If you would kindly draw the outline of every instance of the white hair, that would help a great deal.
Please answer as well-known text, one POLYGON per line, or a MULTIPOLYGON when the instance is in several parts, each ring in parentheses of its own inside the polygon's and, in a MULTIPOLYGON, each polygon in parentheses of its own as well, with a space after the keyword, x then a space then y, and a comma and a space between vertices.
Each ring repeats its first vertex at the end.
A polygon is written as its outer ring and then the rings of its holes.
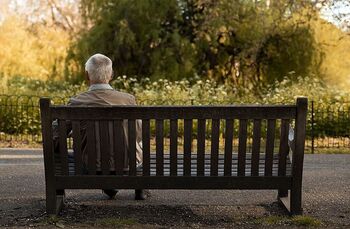
POLYGON ((104 83, 109 82, 112 76, 113 72, 112 67, 112 63, 111 59, 104 55, 100 54, 95 54, 89 58, 85 64, 85 69, 88 73, 90 81, 97 83, 104 83))

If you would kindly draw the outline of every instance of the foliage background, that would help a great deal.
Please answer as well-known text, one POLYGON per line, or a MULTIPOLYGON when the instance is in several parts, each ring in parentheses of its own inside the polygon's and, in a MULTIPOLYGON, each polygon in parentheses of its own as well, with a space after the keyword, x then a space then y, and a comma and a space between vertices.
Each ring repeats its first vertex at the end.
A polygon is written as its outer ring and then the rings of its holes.
MULTIPOLYGON (((55 103, 64 103, 70 97, 87 89, 83 81, 84 63, 89 56, 98 52, 108 55, 113 61, 116 74, 112 84, 116 89, 134 94, 140 104, 182 104, 186 105, 255 103, 259 104, 284 103, 294 103, 296 96, 305 96, 317 102, 318 110, 331 111, 334 107, 345 112, 349 105, 350 71, 350 45, 349 26, 342 30, 322 18, 322 11, 339 0, 308 1, 304 0, 217 0, 117 0, 2 0, 0 7, 0 95, 1 113, 1 132, 11 134, 37 134, 40 130, 38 112, 27 107, 37 106, 37 97, 42 96, 56 97, 55 103)), ((330 135, 326 130, 338 128, 342 136, 348 137, 349 117, 341 117, 344 122, 334 122, 327 118, 320 118, 315 129, 321 136, 330 135)))
MULTIPOLYGON (((0 9, 0 75, 3 89, 10 78, 19 76, 27 78, 55 81, 68 81, 72 83, 81 83, 83 79, 84 63, 89 56, 97 52, 108 55, 114 62, 115 75, 132 77, 140 79, 147 77, 153 80, 163 79, 176 80, 196 78, 213 80, 220 84, 228 84, 248 88, 255 93, 268 86, 286 78, 294 80, 298 77, 315 77, 326 81, 326 83, 339 86, 346 89, 350 86, 350 60, 349 56, 350 38, 347 30, 341 30, 322 18, 322 12, 341 0, 308 1, 302 0, 250 0, 246 1, 234 0, 213 1, 209 0, 121 0, 117 1, 107 0, 100 1, 74 0, 3 0, 0 9)), ((342 14, 335 17, 342 18, 342 14)))
MULTIPOLYGON (((135 95, 139 104, 146 105, 206 105, 235 104, 243 104, 247 103, 252 104, 294 104, 297 97, 302 95, 306 96, 311 100, 315 101, 315 111, 318 111, 314 122, 313 135, 319 137, 349 137, 350 117, 350 101, 347 93, 335 87, 330 86, 318 79, 306 77, 297 77, 297 80, 291 80, 287 78, 264 89, 264 96, 256 95, 252 94, 248 89, 238 88, 229 85, 219 84, 212 80, 204 80, 198 79, 175 81, 171 81, 164 79, 152 81, 148 78, 140 79, 123 77, 118 77, 111 83, 113 87, 118 89, 135 95)), ((66 103, 70 97, 87 90, 86 84, 75 85, 64 83, 59 84, 55 82, 49 83, 37 80, 32 80, 21 78, 17 78, 12 80, 9 86, 10 90, 8 95, 0 95, 0 106, 1 110, 0 115, 1 122, 0 127, 2 134, 15 135, 27 134, 28 135, 40 135, 40 122, 38 102, 41 96, 51 97, 54 104, 59 104, 66 103), (20 97, 18 94, 26 95, 20 97), (25 88, 21 85, 27 85, 25 88)), ((308 125, 308 131, 311 131, 311 106, 309 106, 308 125)))

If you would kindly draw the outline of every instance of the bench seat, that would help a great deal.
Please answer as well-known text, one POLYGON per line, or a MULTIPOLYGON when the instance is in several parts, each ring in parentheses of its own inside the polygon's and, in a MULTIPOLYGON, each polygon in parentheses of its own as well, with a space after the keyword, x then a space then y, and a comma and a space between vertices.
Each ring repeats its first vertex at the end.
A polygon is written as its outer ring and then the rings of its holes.
MULTIPOLYGON (((170 176, 170 154, 164 154, 163 167, 164 165, 163 176, 170 176)), ((150 176, 156 176, 156 154, 151 152, 150 157, 150 176)), ((179 154, 177 157, 177 176, 182 176, 184 164, 183 155, 179 154)), ((265 176, 265 155, 261 152, 259 160, 259 176, 265 176)), ((218 164, 218 176, 224 176, 224 155, 219 153, 218 164)), ((197 176, 197 155, 193 154, 191 157, 191 176, 197 176)), ((232 154, 232 176, 237 176, 238 160, 238 154, 232 154)), ((210 176, 210 154, 205 154, 204 173, 205 176, 210 176)), ((251 154, 246 154, 246 169, 245 176, 251 176, 251 154)), ((273 159, 273 165, 272 176, 278 176, 278 168, 279 160, 278 155, 275 155, 273 159)), ((291 176, 291 161, 288 155, 287 157, 286 164, 286 176, 291 176)), ((69 176, 75 175, 75 171, 74 162, 71 161, 69 164, 69 176)), ((141 175, 142 171, 138 169, 138 174, 141 175)), ((56 174, 60 174, 60 170, 56 170, 56 174)))

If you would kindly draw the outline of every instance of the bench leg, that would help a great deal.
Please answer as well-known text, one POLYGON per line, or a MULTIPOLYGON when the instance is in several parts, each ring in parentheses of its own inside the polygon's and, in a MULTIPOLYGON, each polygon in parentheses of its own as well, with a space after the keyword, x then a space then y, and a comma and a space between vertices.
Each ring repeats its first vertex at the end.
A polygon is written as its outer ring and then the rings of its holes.
POLYGON ((290 203, 290 213, 293 215, 298 215, 302 214, 302 193, 301 186, 300 188, 296 188, 291 190, 290 203))
POLYGON ((286 210, 292 215, 298 215, 302 214, 301 199, 301 191, 299 192, 293 191, 293 188, 290 193, 290 195, 288 195, 288 189, 286 193, 284 192, 280 193, 280 189, 279 192, 278 199, 279 201, 286 210))
POLYGON ((65 191, 63 190, 56 190, 52 188, 47 188, 46 193, 46 210, 47 214, 52 215, 50 214, 57 215, 63 207, 65 195, 65 191))

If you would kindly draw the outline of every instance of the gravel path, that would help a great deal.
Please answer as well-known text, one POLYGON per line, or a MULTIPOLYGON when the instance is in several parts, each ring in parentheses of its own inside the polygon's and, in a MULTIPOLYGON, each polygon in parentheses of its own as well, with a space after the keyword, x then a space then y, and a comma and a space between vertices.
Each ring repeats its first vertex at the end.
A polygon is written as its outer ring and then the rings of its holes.
MULTIPOLYGON (((134 228, 175 227, 236 227, 240 228, 283 227, 297 228, 301 224, 288 217, 276 201, 276 191, 206 190, 201 191, 179 190, 153 190, 151 198, 145 201, 133 201, 133 190, 123 190, 118 193, 116 200, 108 200, 102 195, 100 190, 76 190, 67 192, 67 204, 59 218, 48 218, 45 214, 45 196, 42 151, 38 150, 22 150, 0 149, 0 227, 17 227, 22 226, 50 227, 76 226, 113 227, 117 226, 134 228)), ((303 193, 304 215, 315 221, 320 222, 322 227, 350 228, 350 155, 316 155, 305 155, 303 193)))

